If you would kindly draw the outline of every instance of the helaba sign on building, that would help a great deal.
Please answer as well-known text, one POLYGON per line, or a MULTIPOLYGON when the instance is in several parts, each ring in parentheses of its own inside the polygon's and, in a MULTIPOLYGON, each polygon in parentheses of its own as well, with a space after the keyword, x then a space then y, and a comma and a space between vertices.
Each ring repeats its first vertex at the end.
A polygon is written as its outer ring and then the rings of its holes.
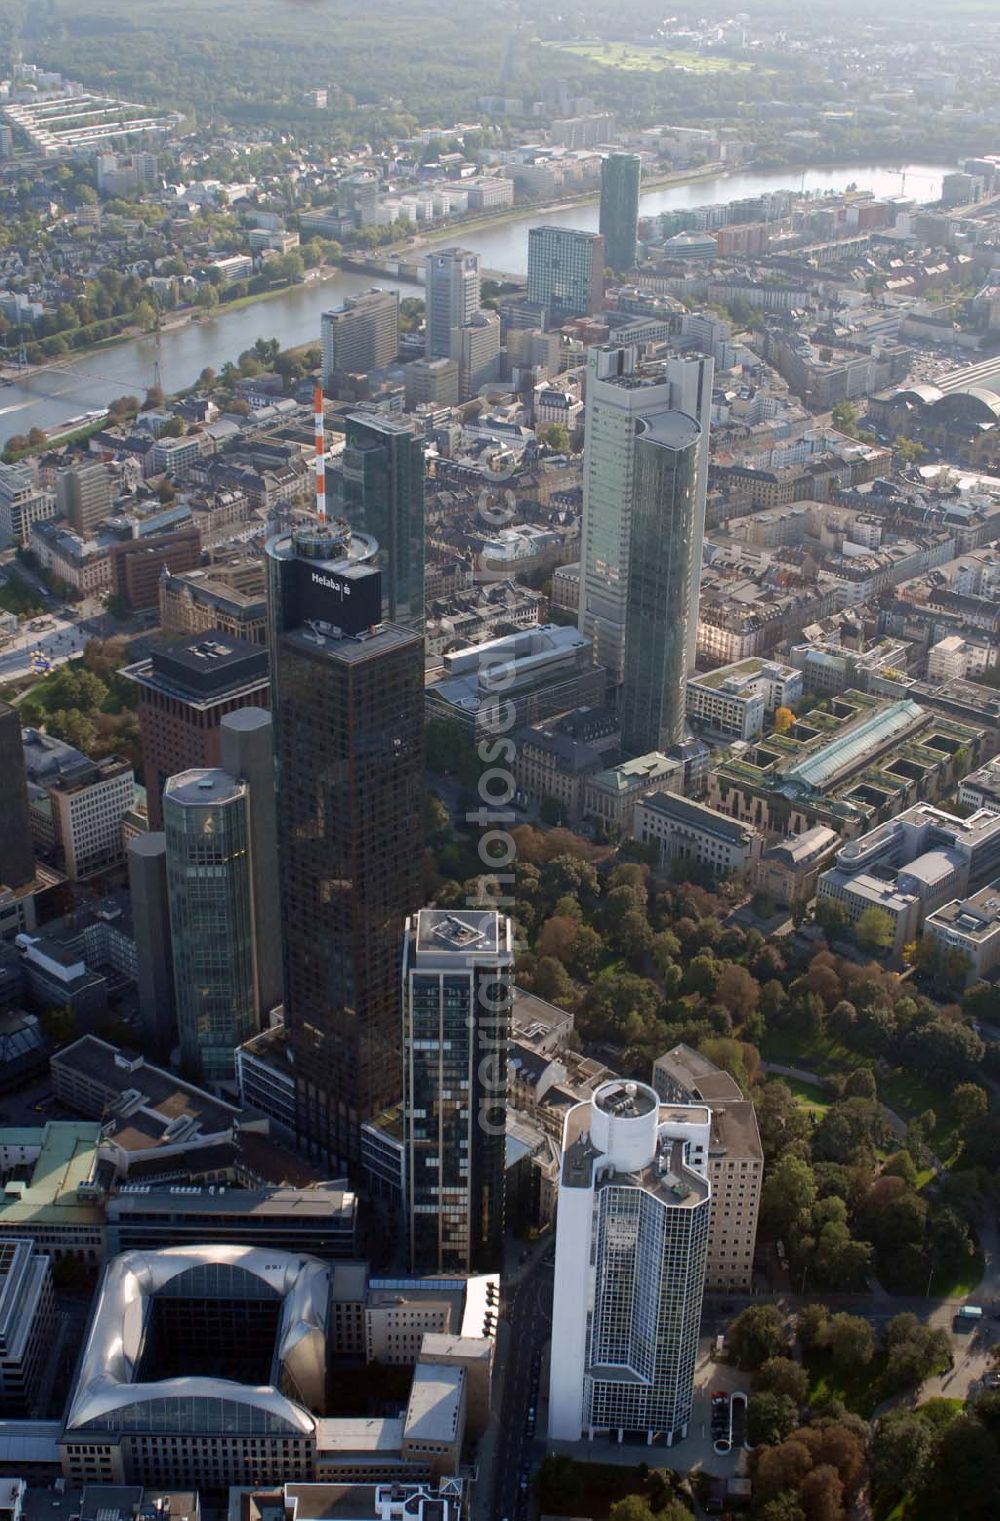
POLYGON ((345 580, 331 575, 324 575, 314 571, 311 574, 312 585, 328 588, 343 598, 351 597, 351 584, 345 580))
POLYGON ((321 566, 300 559, 296 563, 296 594, 298 621, 323 620, 336 625, 351 633, 357 633, 381 621, 381 573, 373 566, 358 566, 342 571, 328 564, 321 566))

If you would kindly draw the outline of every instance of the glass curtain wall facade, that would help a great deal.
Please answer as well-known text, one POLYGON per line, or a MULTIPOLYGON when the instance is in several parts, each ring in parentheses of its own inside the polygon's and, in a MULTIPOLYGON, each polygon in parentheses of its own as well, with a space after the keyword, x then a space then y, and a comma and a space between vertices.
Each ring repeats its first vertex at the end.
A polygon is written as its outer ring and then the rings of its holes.
POLYGON ((599 224, 600 232, 605 241, 606 260, 609 267, 618 273, 633 269, 637 261, 637 235, 640 193, 641 161, 638 155, 613 152, 602 161, 599 224))
POLYGON ((183 772, 168 781, 163 797, 167 879, 178 1030, 183 1061, 198 1078, 212 1084, 234 1080, 234 1049, 258 1031, 259 1013, 256 992, 248 788, 221 771, 183 772))
POLYGON ((424 482, 424 444, 409 424, 372 415, 354 414, 347 419, 342 469, 344 512, 353 528, 373 536, 379 546, 375 562, 382 571, 383 618, 422 632, 424 624, 425 503, 424 482))
POLYGON ((587 1424, 596 1430, 673 1433, 689 1424, 708 1244, 709 1208, 672 1209, 646 1190, 608 1184, 597 1197, 594 1306, 585 1410, 587 1424))
POLYGON ((638 422, 636 433, 622 699, 622 740, 625 753, 638 755, 668 748, 682 740, 684 732, 689 618, 696 616, 701 552, 698 505, 700 425, 684 413, 672 412, 655 419, 638 422))
POLYGON ((267 555, 285 1009, 295 1074, 296 1132, 300 1146, 322 1164, 359 1165, 361 1126, 401 1098, 400 950, 405 920, 422 899, 424 671, 423 638, 392 622, 371 627, 380 606, 379 571, 351 574, 343 555, 346 525, 315 526, 270 540, 267 555), (351 616, 360 611, 356 634, 333 623, 351 616), (336 588, 343 582, 351 592, 341 601, 336 588))
POLYGON ((492 911, 423 911, 408 922, 404 953, 404 1137, 407 1160, 408 1213, 411 1269, 422 1272, 496 1271, 501 1267, 504 1217, 507 1064, 512 1000, 511 926, 506 918, 492 911))

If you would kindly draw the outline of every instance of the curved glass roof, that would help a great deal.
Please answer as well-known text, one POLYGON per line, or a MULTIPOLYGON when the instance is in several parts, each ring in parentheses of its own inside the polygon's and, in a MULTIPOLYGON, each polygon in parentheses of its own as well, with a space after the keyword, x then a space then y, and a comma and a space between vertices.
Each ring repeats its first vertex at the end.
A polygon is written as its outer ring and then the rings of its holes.
POLYGON ((313 1417, 272 1385, 250 1386, 225 1379, 196 1376, 136 1382, 150 1307, 157 1295, 180 1291, 191 1298, 245 1298, 250 1293, 283 1300, 275 1350, 277 1359, 306 1399, 322 1399, 329 1290, 329 1269, 316 1259, 269 1248, 218 1245, 128 1252, 109 1262, 102 1280, 67 1419, 67 1429, 151 1429, 155 1420, 173 1423, 154 1429, 271 1431, 313 1433, 313 1417))

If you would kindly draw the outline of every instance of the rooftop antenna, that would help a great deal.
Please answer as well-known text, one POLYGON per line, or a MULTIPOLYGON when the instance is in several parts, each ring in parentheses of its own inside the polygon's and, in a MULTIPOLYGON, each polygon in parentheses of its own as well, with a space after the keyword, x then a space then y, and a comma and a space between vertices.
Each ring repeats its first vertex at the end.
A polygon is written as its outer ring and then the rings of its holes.
POLYGON ((322 385, 316 385, 314 395, 315 433, 316 512, 319 523, 325 525, 327 520, 325 481, 325 432, 324 397, 322 385))

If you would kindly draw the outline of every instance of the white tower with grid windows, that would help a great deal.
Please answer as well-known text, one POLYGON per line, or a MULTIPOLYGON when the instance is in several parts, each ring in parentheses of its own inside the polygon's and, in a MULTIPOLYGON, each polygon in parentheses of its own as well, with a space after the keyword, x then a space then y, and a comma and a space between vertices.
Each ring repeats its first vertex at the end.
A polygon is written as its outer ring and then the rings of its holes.
POLYGON ((706 1174, 712 1116, 706 1106, 662 1104, 653 1089, 644 1084, 617 1079, 599 1086, 590 1101, 573 1107, 565 1121, 556 1242, 553 1343, 559 1354, 551 1360, 549 1439, 574 1441, 607 1432, 622 1440, 670 1443, 688 1433, 707 1256, 711 1190, 706 1174))

